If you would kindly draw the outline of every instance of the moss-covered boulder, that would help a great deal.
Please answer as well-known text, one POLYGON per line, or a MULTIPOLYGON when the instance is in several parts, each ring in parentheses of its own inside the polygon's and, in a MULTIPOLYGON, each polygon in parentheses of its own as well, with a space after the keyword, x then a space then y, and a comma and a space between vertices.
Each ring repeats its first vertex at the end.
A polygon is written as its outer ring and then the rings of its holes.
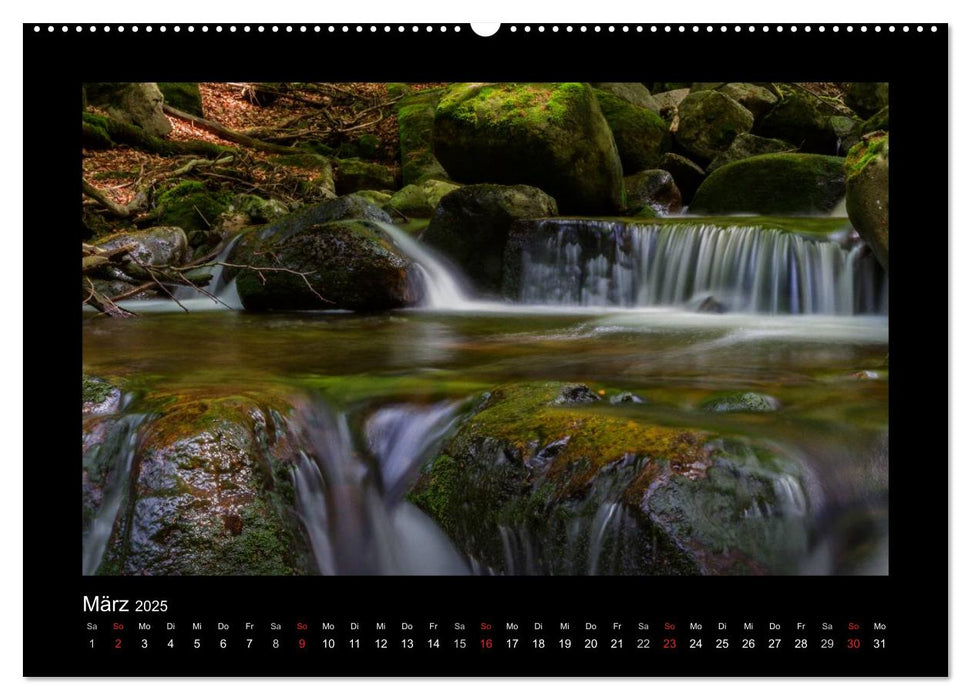
POLYGON ((442 197, 422 239, 424 243, 440 251, 459 266, 480 291, 496 294, 501 291, 503 275, 503 257, 511 225, 515 220, 547 217, 557 215, 557 202, 546 193, 534 187, 523 185, 508 186, 483 184, 462 187, 442 197))
MULTIPOLYGON (((657 166, 671 146, 671 140, 667 124, 659 115, 657 109, 651 109, 641 105, 642 101, 634 102, 624 96, 625 92, 597 89, 595 91, 601 110, 609 125, 621 159, 623 169, 625 173, 633 173, 657 166)), ((613 86, 633 84, 605 84, 613 86)), ((636 99, 636 92, 630 99, 636 99)))
POLYGON ((151 265, 176 266, 184 264, 187 259, 188 244, 185 232, 181 228, 168 226, 158 226, 138 231, 125 232, 114 234, 96 241, 95 245, 109 251, 128 246, 134 246, 128 255, 137 262, 151 265))
POLYGON ((706 163, 728 148, 738 135, 750 131, 754 123, 753 114, 729 96, 713 90, 702 90, 688 95, 679 106, 679 114, 677 131, 675 137, 678 143, 691 155, 706 163))
POLYGON ((762 137, 747 133, 739 135, 725 151, 720 154, 708 165, 707 172, 710 173, 729 163, 758 155, 782 152, 791 152, 796 150, 794 146, 782 140, 762 137))
POLYGON ((861 117, 867 119, 889 105, 889 83, 869 82, 871 83, 851 83, 845 86, 844 103, 861 117))
POLYGON ((232 207, 234 197, 232 193, 226 190, 214 188, 211 184, 191 179, 182 181, 158 194, 155 208, 152 213, 154 221, 157 225, 179 227, 188 233, 198 230, 209 230, 216 224, 220 216, 232 207))
POLYGON ((336 191, 338 195, 351 194, 359 190, 371 190, 396 189, 397 178, 394 169, 389 166, 352 158, 350 159, 338 159, 334 160, 336 167, 336 191))
POLYGON ((415 281, 412 261, 397 249, 387 233, 368 221, 340 221, 303 227, 292 233, 279 229, 267 235, 259 230, 244 236, 233 251, 233 261, 256 268, 274 268, 274 271, 242 269, 236 276, 237 291, 244 308, 252 310, 346 309, 360 311, 384 310, 414 305, 420 301, 420 290, 415 281))
POLYGON ((765 116, 759 123, 755 133, 762 136, 779 139, 793 144, 803 152, 830 155, 838 153, 838 140, 831 121, 834 111, 828 103, 819 98, 800 92, 792 92, 785 95, 765 116))
POLYGON ((287 166, 295 167, 311 171, 313 174, 307 182, 307 193, 327 199, 336 197, 336 190, 334 168, 331 159, 319 154, 314 153, 298 154, 279 155, 273 159, 276 163, 287 166))
POLYGON ((672 175, 685 203, 691 202, 698 188, 706 176, 704 169, 690 159, 679 154, 667 153, 664 158, 660 167, 672 175))
POLYGON ((850 152, 845 161, 846 184, 846 205, 847 213, 854 227, 874 252, 884 269, 889 271, 889 135, 883 131, 867 134, 850 152))
POLYGON ((647 86, 642 83, 591 83, 596 90, 609 93, 635 106, 659 113, 660 108, 647 86))
POLYGON ((467 83, 453 85, 445 92, 436 109, 434 132, 434 153, 455 181, 473 183, 526 184, 540 188, 555 198, 561 211, 582 214, 613 213, 621 211, 624 205, 622 166, 612 134, 592 88, 584 83, 467 83))
POLYGON ((770 447, 702 430, 663 426, 638 417, 632 404, 563 400, 564 395, 597 396, 593 391, 556 383, 506 385, 493 391, 444 445, 438 457, 424 468, 408 497, 441 525, 457 546, 483 566, 507 574, 607 574, 662 575, 793 573, 809 542, 808 498, 803 485, 801 465, 770 447))
POLYGON ((799 153, 780 153, 756 156, 728 164, 716 170, 702 183, 690 205, 691 213, 753 213, 767 215, 825 214, 833 210, 846 193, 842 158, 799 153))
POLYGON ((298 540, 299 527, 293 515, 292 464, 278 458, 281 437, 278 433, 273 415, 280 407, 243 396, 180 399, 157 410, 160 415, 143 426, 135 446, 127 503, 120 511, 98 573, 119 575, 282 575, 310 573, 309 558, 298 540))
POLYGON ((198 83, 157 83, 158 87, 164 98, 165 104, 187 113, 204 118, 202 99, 198 83))
POLYGON ((435 110, 442 93, 442 90, 429 90, 407 95, 398 102, 398 124, 402 178, 403 185, 416 184, 428 179, 449 180, 449 175, 434 154, 433 141, 435 110))
POLYGON ((841 138, 840 149, 841 154, 848 154, 853 147, 860 142, 864 135, 878 131, 888 132, 890 127, 889 118, 889 108, 885 107, 865 121, 855 121, 852 130, 841 138))
POLYGON ((689 94, 690 90, 686 88, 684 89, 667 91, 653 94, 652 98, 658 106, 658 112, 661 117, 665 119, 666 123, 671 123, 677 115, 679 105, 689 94))
POLYGON ((427 179, 418 184, 407 185, 397 192, 385 203, 384 207, 392 216, 401 215, 411 218, 428 218, 432 216, 440 201, 445 195, 459 188, 459 184, 433 179, 427 179))
POLYGON ((726 83, 715 88, 717 92, 725 94, 746 108, 753 116, 756 121, 766 114, 778 101, 778 97, 770 90, 763 86, 750 83, 726 83))
POLYGON ((157 137, 165 136, 172 131, 172 125, 161 109, 165 98, 156 83, 89 83, 84 85, 85 103, 105 108, 110 116, 117 120, 140 127, 147 135, 157 137))
POLYGON ((672 175, 665 170, 653 169, 640 172, 625 178, 625 188, 627 192, 629 211, 636 212, 648 207, 656 213, 679 213, 682 207, 682 200, 681 195, 672 175))

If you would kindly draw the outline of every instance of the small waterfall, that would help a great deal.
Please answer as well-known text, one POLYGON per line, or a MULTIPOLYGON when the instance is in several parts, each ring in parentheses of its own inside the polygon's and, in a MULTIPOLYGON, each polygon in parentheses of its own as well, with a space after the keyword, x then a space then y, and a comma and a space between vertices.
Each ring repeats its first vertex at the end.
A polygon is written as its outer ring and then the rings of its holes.
POLYGON ((691 305, 707 310, 781 314, 807 313, 840 315, 887 312, 887 279, 875 259, 862 244, 848 250, 835 241, 822 240, 769 228, 742 224, 728 226, 700 223, 641 224, 611 221, 575 220, 545 220, 519 223, 513 237, 521 251, 520 300, 526 303, 554 305, 641 307, 691 305))
POLYGON ((468 574, 468 566, 438 526, 415 506, 392 497, 388 487, 400 492, 406 479, 443 436, 458 409, 455 403, 442 403, 426 406, 405 405, 380 408, 365 425, 364 434, 372 455, 362 455, 356 445, 345 414, 336 412, 320 401, 300 408, 292 423, 303 446, 294 474, 297 511, 303 525, 320 574, 468 574), (378 471, 372 468, 367 457, 372 457, 378 471))
POLYGON ((414 262, 419 272, 424 290, 423 298, 425 307, 439 309, 459 309, 473 305, 458 278, 435 254, 416 240, 408 233, 390 224, 379 222, 372 222, 388 235, 399 249, 414 262))
POLYGON ((175 298, 180 301, 193 300, 204 300, 209 303, 223 308, 242 309, 242 305, 236 289, 236 271, 222 266, 228 259, 239 240, 240 236, 236 236, 229 241, 218 253, 207 267, 203 268, 210 273, 212 277, 204 292, 192 287, 184 286, 174 291, 175 298), (219 301, 213 301, 213 297, 219 301))
POLYGON ((138 427, 147 419, 145 414, 133 414, 121 417, 109 430, 103 442, 83 458, 85 469, 102 467, 104 476, 100 506, 83 533, 82 548, 82 575, 95 575, 101 564, 120 511, 126 499, 138 435, 138 427))

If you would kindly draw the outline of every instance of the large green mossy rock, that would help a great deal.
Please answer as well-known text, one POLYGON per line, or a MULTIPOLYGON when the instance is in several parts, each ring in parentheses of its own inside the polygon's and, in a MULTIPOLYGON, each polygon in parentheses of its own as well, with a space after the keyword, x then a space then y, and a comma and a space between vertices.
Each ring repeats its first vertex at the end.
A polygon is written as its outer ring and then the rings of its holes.
POLYGON ((434 152, 453 179, 465 183, 527 184, 540 188, 555 198, 561 211, 579 214, 617 213, 624 207, 623 171, 613 136, 592 88, 584 83, 508 83, 486 84, 465 83, 451 86, 443 95, 437 106, 434 127, 434 152))
POLYGON ((418 184, 428 179, 449 180, 449 175, 434 154, 433 141, 435 110, 441 96, 442 90, 429 90, 407 95, 398 102, 398 124, 402 179, 403 185, 418 184))
POLYGON ((104 108, 113 119, 140 127, 148 136, 163 137, 172 131, 171 123, 163 112, 164 96, 156 83, 85 83, 83 87, 85 104, 95 105, 104 108))
POLYGON ((361 190, 395 190, 397 179, 393 167, 354 158, 348 159, 335 159, 336 171, 336 194, 345 195, 361 190))
POLYGON ((889 136, 884 131, 867 134, 850 152, 845 161, 846 184, 846 205, 847 213, 854 227, 874 252, 884 269, 889 271, 889 136))
POLYGON ((275 163, 310 171, 312 175, 306 184, 307 193, 316 196, 324 198, 331 198, 336 197, 336 190, 334 170, 332 160, 322 155, 312 153, 280 155, 272 159, 275 163))
POLYGON ((844 103, 861 117, 867 119, 889 105, 889 83, 870 82, 872 83, 851 83, 845 88, 844 103))
MULTIPOLYGON (((176 397, 157 408, 157 416, 141 427, 132 462, 129 487, 98 572, 113 575, 286 575, 311 573, 310 559, 299 539, 299 526, 293 514, 292 461, 280 458, 281 436, 276 432, 274 413, 284 407, 240 395, 214 398, 176 397)), ((98 481, 98 465, 109 457, 113 431, 127 427, 123 421, 88 425, 84 454, 85 470, 91 480, 98 481)), ((98 506, 98 491, 92 483, 92 508, 98 506)))
POLYGON ((196 180, 184 180, 157 195, 155 208, 152 213, 154 222, 161 226, 179 227, 188 233, 199 230, 209 230, 216 224, 220 216, 232 207, 234 198, 233 194, 227 190, 217 189, 206 183, 196 180))
POLYGON ((710 173, 729 163, 755 156, 770 153, 787 152, 796 151, 795 147, 782 140, 762 137, 747 133, 739 135, 725 151, 720 154, 708 165, 707 172, 710 173))
POLYGON ((797 153, 780 153, 756 156, 728 164, 716 170, 702 183, 690 205, 690 212, 714 214, 749 213, 768 215, 826 214, 833 210, 844 196, 846 189, 843 172, 843 159, 836 157, 797 153))
POLYGON ((798 92, 785 95, 759 122, 756 133, 762 136, 783 140, 794 145, 802 152, 832 155, 838 152, 838 139, 831 120, 834 115, 828 103, 816 97, 798 92))
POLYGON ((384 205, 385 210, 394 216, 399 214, 411 218, 430 218, 435 211, 442 197, 459 188, 459 184, 433 179, 427 179, 418 184, 412 184, 406 186, 394 194, 384 205))
MULTIPOLYGON (((595 92, 602 112, 613 134, 625 173, 634 173, 657 166, 671 146, 671 139, 666 122, 659 116, 657 108, 653 109, 643 106, 645 99, 634 102, 637 98, 636 92, 628 96, 632 90, 622 91, 615 87, 612 91, 597 88, 595 92)), ((650 97, 643 85, 637 84, 605 84, 612 86, 640 85, 644 92, 650 97)))
POLYGON ((422 242, 439 251, 459 266, 480 291, 497 295, 501 291, 503 276, 503 257, 512 223, 517 220, 548 217, 557 215, 557 202, 546 193, 534 187, 523 185, 508 186, 483 184, 462 187, 442 197, 432 219, 422 238, 422 242))
POLYGON ((691 155, 706 163, 713 159, 728 148, 739 134, 750 132, 754 122, 753 114, 729 96, 713 90, 702 90, 688 95, 678 107, 679 121, 675 137, 678 143, 691 155))
POLYGON ((667 427, 637 418, 624 403, 611 405, 585 386, 554 383, 532 383, 502 386, 487 395, 477 409, 444 444, 438 457, 422 470, 408 497, 439 523, 459 549, 485 567, 507 574, 604 574, 665 575, 794 573, 799 559, 808 549, 810 528, 801 464, 767 446, 698 429, 667 427))
POLYGON ((338 221, 301 227, 294 232, 278 229, 269 233, 259 230, 243 235, 233 251, 233 262, 257 268, 275 268, 272 272, 265 269, 242 269, 236 277, 237 292, 245 309, 252 310, 288 310, 343 309, 359 311, 374 311, 412 306, 420 301, 420 292, 414 282, 413 262, 399 251, 385 231, 368 221, 338 221))
POLYGON ((198 83, 157 83, 158 87, 164 97, 166 104, 184 112, 201 117, 204 117, 201 95, 198 83))
POLYGON ((719 92, 727 95, 747 109, 757 121, 769 111, 778 101, 778 97, 767 87, 750 83, 726 83, 714 89, 719 92))

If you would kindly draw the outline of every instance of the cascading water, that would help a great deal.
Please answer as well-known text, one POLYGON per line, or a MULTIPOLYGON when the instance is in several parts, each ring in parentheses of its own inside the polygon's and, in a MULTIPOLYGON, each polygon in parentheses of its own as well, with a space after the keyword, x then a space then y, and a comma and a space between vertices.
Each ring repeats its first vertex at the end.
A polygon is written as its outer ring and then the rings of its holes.
POLYGON ((862 244, 848 250, 836 241, 818 239, 759 226, 688 223, 643 224, 586 220, 544 220, 519 223, 513 239, 520 241, 521 260, 510 259, 510 264, 521 264, 519 298, 526 303, 553 305, 643 307, 695 304, 706 310, 770 313, 805 313, 826 314, 887 313, 887 280, 875 259, 862 244))
POLYGON ((402 482, 420 465, 420 459, 433 449, 455 417, 458 405, 447 402, 426 406, 407 405, 383 407, 363 427, 376 471, 362 458, 355 447, 347 416, 318 401, 301 408, 291 422, 303 446, 294 474, 297 510, 320 574, 469 574, 468 566, 436 524, 413 505, 394 497, 402 482))

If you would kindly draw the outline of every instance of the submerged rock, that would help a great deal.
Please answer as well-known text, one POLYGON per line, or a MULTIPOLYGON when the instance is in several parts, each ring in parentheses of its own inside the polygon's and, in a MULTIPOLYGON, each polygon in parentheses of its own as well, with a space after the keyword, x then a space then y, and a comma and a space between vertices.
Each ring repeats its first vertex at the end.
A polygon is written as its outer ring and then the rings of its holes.
POLYGON ((479 183, 526 184, 540 188, 554 197, 562 212, 583 214, 616 213, 623 208, 624 198, 621 163, 613 137, 591 86, 581 83, 464 83, 450 86, 437 106, 434 127, 434 153, 452 177, 461 182, 479 183))
POLYGON ((864 136, 862 141, 852 148, 846 159, 845 167, 846 177, 846 205, 847 213, 854 227, 874 252, 883 268, 889 271, 889 136, 884 132, 875 132, 864 136))
POLYGON ((495 389, 445 444, 439 456, 425 467, 410 493, 410 499, 436 520, 464 552, 483 566, 508 574, 610 574, 661 575, 793 573, 810 540, 807 499, 800 464, 764 445, 700 430, 660 426, 611 412, 617 410, 597 403, 556 405, 564 384, 512 384, 495 389))
POLYGON ((515 220, 547 217, 557 215, 557 203, 546 193, 534 187, 524 185, 508 186, 483 184, 462 187, 442 197, 422 240, 426 244, 438 250, 457 264, 480 290, 490 293, 499 293, 503 280, 503 257, 512 224, 515 220))
POLYGON ((732 392, 713 396, 705 400, 699 407, 704 411, 714 413, 739 412, 770 412, 778 410, 780 405, 778 400, 770 396, 754 392, 732 392))
POLYGON ((777 153, 751 157, 728 164, 715 170, 701 185, 691 203, 690 212, 695 213, 727 214, 738 213, 754 213, 768 215, 828 214, 843 199, 846 190, 843 173, 843 158, 799 153, 777 153))

